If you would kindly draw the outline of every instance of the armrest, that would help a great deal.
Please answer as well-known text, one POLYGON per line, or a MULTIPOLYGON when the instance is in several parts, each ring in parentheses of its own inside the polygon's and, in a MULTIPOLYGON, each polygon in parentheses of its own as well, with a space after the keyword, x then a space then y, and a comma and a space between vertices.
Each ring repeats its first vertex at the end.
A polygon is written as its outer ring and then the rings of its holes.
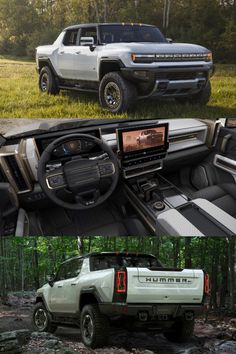
POLYGON ((157 220, 157 226, 158 228, 158 223, 161 227, 161 228, 165 233, 165 235, 172 236, 188 236, 193 237, 198 236, 200 237, 205 236, 198 229, 179 212, 175 209, 170 209, 158 215, 157 220))
POLYGON ((204 213, 216 223, 220 223, 222 225, 234 235, 236 235, 236 219, 215 205, 207 200, 206 199, 198 198, 199 199, 192 200, 192 203, 199 207, 204 213))

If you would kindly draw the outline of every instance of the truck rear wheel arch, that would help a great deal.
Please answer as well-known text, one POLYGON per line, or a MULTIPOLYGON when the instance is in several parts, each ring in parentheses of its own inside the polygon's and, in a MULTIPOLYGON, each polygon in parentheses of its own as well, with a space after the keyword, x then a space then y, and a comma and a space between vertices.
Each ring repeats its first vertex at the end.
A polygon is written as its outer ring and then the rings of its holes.
POLYGON ((91 289, 93 290, 82 290, 81 293, 79 305, 80 312, 81 312, 84 306, 91 304, 98 304, 100 301, 99 297, 96 291, 96 289, 91 289))

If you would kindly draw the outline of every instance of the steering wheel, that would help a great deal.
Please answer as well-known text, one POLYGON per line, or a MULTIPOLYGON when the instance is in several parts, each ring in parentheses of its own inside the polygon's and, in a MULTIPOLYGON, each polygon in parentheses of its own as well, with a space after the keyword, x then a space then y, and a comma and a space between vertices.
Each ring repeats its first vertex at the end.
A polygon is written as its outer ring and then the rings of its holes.
POLYGON ((71 134, 59 138, 50 143, 43 152, 39 161, 38 168, 38 180, 45 194, 56 204, 64 208, 75 210, 82 210, 94 207, 104 202, 113 192, 118 182, 119 174, 119 170, 117 158, 110 147, 103 141, 93 136, 85 134, 71 134), (47 171, 47 165, 52 159, 53 151, 65 143, 75 139, 96 145, 103 151, 103 156, 108 159, 94 159, 84 158, 80 156, 71 156, 71 159, 52 171, 47 171), (100 189, 102 181, 108 178, 111 180, 109 186, 105 192, 101 193, 100 189), (72 201, 64 201, 59 194, 63 190, 68 193, 72 201))

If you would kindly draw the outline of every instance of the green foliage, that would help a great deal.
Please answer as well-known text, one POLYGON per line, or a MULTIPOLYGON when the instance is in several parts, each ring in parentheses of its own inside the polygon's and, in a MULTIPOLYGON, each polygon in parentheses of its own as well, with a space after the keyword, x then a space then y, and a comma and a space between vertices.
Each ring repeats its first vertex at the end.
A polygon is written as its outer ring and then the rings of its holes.
POLYGON ((235 41, 236 1, 207 0, 185 0, 171 1, 169 21, 169 27, 163 29, 163 13, 165 0, 112 0, 69 0, 65 1, 59 0, 0 0, 0 52, 4 54, 33 57, 35 48, 39 45, 52 43, 63 28, 76 23, 97 22, 127 22, 148 23, 156 25, 162 29, 168 37, 172 37, 176 41, 195 43, 207 46, 213 50, 215 59, 219 61, 235 63, 236 46, 235 41))
POLYGON ((7 118, 11 117, 22 118, 66 118, 86 117, 91 118, 112 118, 116 117, 127 118, 179 118, 183 117, 202 118, 236 117, 236 99, 235 95, 236 85, 236 65, 221 65, 217 66, 215 75, 212 80, 213 91, 211 99, 207 107, 194 106, 189 104, 185 105, 179 104, 174 101, 159 101, 155 99, 140 101, 137 104, 137 109, 129 114, 114 115, 101 108, 99 104, 97 95, 72 92, 62 91, 59 96, 50 96, 42 94, 38 88, 38 75, 36 72, 34 63, 29 61, 0 58, 0 118, 7 118))

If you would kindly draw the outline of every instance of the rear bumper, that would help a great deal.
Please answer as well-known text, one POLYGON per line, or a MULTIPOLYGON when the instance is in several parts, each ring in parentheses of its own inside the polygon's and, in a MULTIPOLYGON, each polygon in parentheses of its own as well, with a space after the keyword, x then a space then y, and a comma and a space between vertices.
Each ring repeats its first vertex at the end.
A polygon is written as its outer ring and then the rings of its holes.
POLYGON ((174 318, 184 315, 186 313, 190 312, 196 315, 204 312, 205 308, 204 304, 180 304, 182 305, 176 304, 138 304, 116 303, 100 303, 99 306, 101 313, 110 316, 121 316, 121 317, 125 316, 136 317, 138 318, 140 313, 147 313, 148 317, 154 319, 160 319, 163 317, 168 316, 174 318))

